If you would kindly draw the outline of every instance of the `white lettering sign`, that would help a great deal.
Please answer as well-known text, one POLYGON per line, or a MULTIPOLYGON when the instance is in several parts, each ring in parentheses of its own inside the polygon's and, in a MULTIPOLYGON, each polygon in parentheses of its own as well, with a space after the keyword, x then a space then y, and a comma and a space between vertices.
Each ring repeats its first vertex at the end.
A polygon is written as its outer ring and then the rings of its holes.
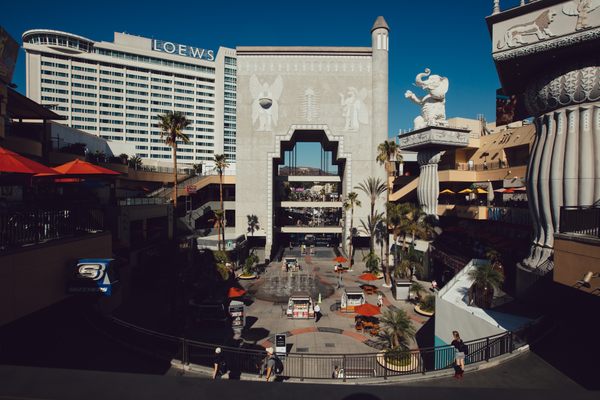
POLYGON ((165 52, 169 54, 176 54, 181 56, 202 59, 210 61, 214 61, 214 54, 213 50, 208 50, 191 46, 176 44, 172 42, 163 41, 159 40, 152 40, 152 50, 161 52, 165 52))

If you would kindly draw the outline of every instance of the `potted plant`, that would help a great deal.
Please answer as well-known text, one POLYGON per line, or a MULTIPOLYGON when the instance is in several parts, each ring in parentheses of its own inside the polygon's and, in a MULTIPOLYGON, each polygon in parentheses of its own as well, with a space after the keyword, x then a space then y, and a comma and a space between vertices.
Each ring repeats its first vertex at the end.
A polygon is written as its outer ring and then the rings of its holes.
POLYGON ((427 316, 431 316, 434 314, 435 310, 435 295, 431 294, 430 294, 426 296, 415 306, 415 311, 420 314, 423 315, 427 316))
POLYGON ((419 258, 414 250, 412 243, 407 252, 401 252, 401 257, 394 270, 392 290, 396 300, 409 300, 410 292, 410 288, 413 283, 412 280, 413 271, 418 267, 419 258))
POLYGON ((258 264, 259 258, 253 253, 252 253, 248 255, 248 256, 245 260, 243 268, 242 273, 239 277, 241 279, 254 279, 256 278, 256 274, 254 273, 254 269, 257 262, 258 264))

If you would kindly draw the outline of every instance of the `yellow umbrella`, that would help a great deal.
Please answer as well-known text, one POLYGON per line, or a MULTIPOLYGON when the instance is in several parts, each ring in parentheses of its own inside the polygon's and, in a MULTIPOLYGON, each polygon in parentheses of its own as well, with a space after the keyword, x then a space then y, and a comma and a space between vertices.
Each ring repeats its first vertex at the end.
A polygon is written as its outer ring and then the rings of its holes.
POLYGON ((465 189, 460 191, 457 193, 464 194, 473 193, 473 190, 469 188, 467 188, 465 189))
POLYGON ((478 187, 476 190, 476 193, 481 194, 485 194, 489 193, 487 191, 483 189, 478 187))
POLYGON ((439 193, 442 194, 454 194, 456 193, 449 189, 444 189, 444 190, 439 193))

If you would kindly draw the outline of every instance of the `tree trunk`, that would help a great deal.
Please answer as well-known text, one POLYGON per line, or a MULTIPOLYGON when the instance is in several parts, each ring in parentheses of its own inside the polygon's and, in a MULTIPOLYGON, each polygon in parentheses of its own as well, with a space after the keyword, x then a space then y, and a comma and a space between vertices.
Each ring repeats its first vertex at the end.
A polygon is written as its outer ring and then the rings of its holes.
POLYGON ((219 239, 221 242, 221 248, 224 250, 225 245, 224 240, 224 227, 225 229, 223 222, 225 218, 225 212, 223 206, 223 177, 222 170, 219 175, 220 183, 219 182, 220 196, 220 207, 222 215, 220 220, 222 239, 223 240, 219 239))
POLYGON ((350 265, 351 269, 353 265, 353 221, 354 207, 352 204, 351 211, 351 223, 350 230, 349 247, 349 251, 350 265))
POLYGON ((177 161, 176 157, 177 147, 175 140, 173 143, 173 154, 174 176, 174 180, 173 199, 174 209, 177 216, 177 188, 178 184, 177 169, 177 161))

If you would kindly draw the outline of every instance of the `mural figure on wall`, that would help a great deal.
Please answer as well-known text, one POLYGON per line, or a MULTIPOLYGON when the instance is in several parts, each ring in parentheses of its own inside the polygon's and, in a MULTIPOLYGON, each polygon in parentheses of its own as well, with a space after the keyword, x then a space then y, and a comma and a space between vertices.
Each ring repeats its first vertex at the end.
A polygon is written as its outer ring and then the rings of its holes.
POLYGON ((271 86, 265 81, 261 84, 256 75, 252 75, 249 82, 250 92, 253 98, 252 109, 252 121, 254 126, 258 120, 258 127, 257 131, 272 131, 272 128, 277 125, 278 117, 278 101, 281 95, 283 88, 283 81, 281 76, 277 76, 271 86))
POLYGON ((359 124, 368 124, 369 120, 368 111, 365 101, 368 93, 366 88, 361 89, 360 91, 354 87, 348 87, 347 93, 346 97, 343 93, 339 93, 341 101, 342 110, 342 114, 345 119, 344 131, 359 131, 359 124))
POLYGON ((531 41, 528 41, 527 37, 535 35, 539 41, 555 36, 550 30, 550 26, 556 16, 556 12, 549 9, 543 12, 532 21, 523 24, 519 24, 511 27, 506 30, 503 40, 499 40, 496 46, 498 49, 502 49, 506 47, 510 48, 531 43, 531 41))
POLYGON ((578 31, 590 28, 587 20, 590 13, 600 6, 600 0, 574 0, 569 2, 564 5, 562 10, 565 15, 573 16, 577 16, 576 30, 578 31))

